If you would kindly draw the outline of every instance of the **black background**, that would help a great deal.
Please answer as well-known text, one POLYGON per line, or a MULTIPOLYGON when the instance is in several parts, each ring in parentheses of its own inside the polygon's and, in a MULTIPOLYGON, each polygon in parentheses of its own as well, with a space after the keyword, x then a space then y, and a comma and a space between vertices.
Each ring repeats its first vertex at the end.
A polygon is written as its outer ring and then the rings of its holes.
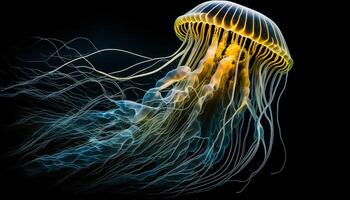
MULTIPOLYGON (((326 146, 320 139, 330 138, 325 134, 333 134, 334 130, 328 131, 325 118, 330 118, 322 112, 327 109, 323 102, 326 97, 325 91, 331 89, 325 74, 319 74, 325 72, 328 65, 324 62, 325 58, 318 51, 325 48, 320 42, 321 34, 315 34, 315 29, 319 29, 321 16, 317 15, 320 8, 318 4, 308 5, 304 1, 238 0, 236 2, 259 11, 272 19, 280 28, 284 35, 295 63, 290 73, 287 89, 281 101, 281 113, 280 120, 288 154, 286 168, 281 174, 270 176, 271 170, 264 170, 254 178, 248 187, 240 194, 235 194, 235 186, 230 183, 206 193, 182 197, 178 199, 276 199, 312 197, 327 193, 332 182, 326 179, 332 175, 327 168, 334 158, 327 150, 326 146)), ((58 38, 67 41, 79 36, 87 37, 100 48, 116 47, 136 51, 152 57, 166 55, 174 51, 180 44, 173 31, 173 24, 176 17, 191 9, 202 1, 125 1, 121 2, 114 0, 113 2, 93 1, 70 2, 60 1, 48 1, 33 3, 14 3, 2 7, 5 11, 0 13, 1 23, 1 55, 12 55, 23 42, 30 37, 37 36, 58 38)), ((5 126, 16 119, 16 104, 8 100, 1 99, 1 150, 5 153, 1 153, 0 188, 0 197, 8 195, 14 198, 19 197, 45 199, 57 198, 100 199, 130 199, 116 194, 105 193, 89 194, 74 194, 53 186, 51 180, 43 178, 31 179, 22 176, 19 169, 15 168, 15 160, 6 156, 7 149, 16 141, 16 136, 5 126)), ((270 161, 280 163, 280 159, 270 161)))

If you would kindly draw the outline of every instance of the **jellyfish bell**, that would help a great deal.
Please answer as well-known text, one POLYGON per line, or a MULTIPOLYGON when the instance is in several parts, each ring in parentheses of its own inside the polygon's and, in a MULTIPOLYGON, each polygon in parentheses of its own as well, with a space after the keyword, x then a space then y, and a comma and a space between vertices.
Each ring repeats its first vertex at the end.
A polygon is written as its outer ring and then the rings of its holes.
POLYGON ((106 92, 97 98, 91 98, 86 91, 79 94, 69 93, 70 87, 66 88, 59 84, 51 84, 51 88, 57 89, 55 102, 67 103, 71 99, 78 100, 86 103, 71 102, 72 108, 65 114, 50 112, 41 117, 29 117, 44 124, 20 150, 22 152, 41 152, 30 162, 50 171, 69 169, 75 173, 93 172, 95 178, 89 179, 89 187, 94 186, 109 185, 116 189, 122 184, 133 185, 131 191, 155 188, 163 194, 193 193, 209 190, 231 180, 242 180, 248 182, 266 163, 271 153, 275 135, 280 134, 276 111, 280 95, 284 89, 279 87, 282 82, 286 83, 287 74, 293 63, 285 41, 277 25, 265 16, 249 8, 227 1, 209 1, 201 4, 176 19, 174 27, 176 34, 183 42, 180 48, 172 55, 167 57, 167 62, 155 68, 151 65, 128 76, 123 76, 119 74, 139 65, 164 58, 150 58, 143 56, 146 60, 116 72, 106 73, 93 66, 89 68, 95 74, 89 74, 83 71, 65 72, 60 71, 63 67, 79 68, 73 64, 77 59, 92 64, 88 57, 94 53, 76 58, 67 62, 46 74, 40 75, 30 81, 13 86, 10 90, 22 90, 43 100, 48 95, 35 85, 41 82, 48 84, 47 78, 57 73, 76 81, 74 87, 81 87, 79 91, 84 91, 83 82, 98 82, 104 91, 116 88, 120 91, 122 98, 108 96, 106 92), (165 76, 157 81, 155 86, 145 91, 141 99, 134 100, 125 98, 125 91, 136 86, 123 88, 123 83, 145 77, 151 76, 163 69, 167 69, 175 65, 176 67, 168 71, 165 76), (54 150, 45 151, 46 144, 64 143, 54 150), (105 110, 94 109, 94 106, 107 107, 106 101, 111 103, 112 108, 105 110), (108 87, 103 87, 103 80, 109 83, 108 87), (255 168, 249 166, 254 162, 258 163, 255 168), (46 77, 45 82, 41 81, 41 77, 46 77), (259 152, 261 160, 257 159, 259 152))
POLYGON ((278 70, 282 70, 288 71, 293 64, 287 45, 281 32, 277 25, 270 19, 264 15, 254 10, 229 1, 208 1, 197 6, 185 14, 177 18, 174 26, 176 34, 181 40, 185 39, 190 31, 196 33, 189 36, 196 40, 201 39, 201 37, 209 37, 215 32, 220 32, 219 35, 230 33, 230 40, 222 42, 228 46, 235 41, 239 41, 242 46, 245 40, 245 44, 248 48, 249 52, 253 54, 266 49, 266 56, 277 57, 282 60, 277 67, 282 67, 278 70))

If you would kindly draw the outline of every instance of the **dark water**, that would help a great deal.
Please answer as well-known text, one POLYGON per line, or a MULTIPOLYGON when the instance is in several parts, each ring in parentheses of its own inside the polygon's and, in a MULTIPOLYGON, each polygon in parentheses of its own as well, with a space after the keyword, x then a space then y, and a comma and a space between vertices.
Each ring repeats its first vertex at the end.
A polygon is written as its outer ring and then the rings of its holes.
MULTIPOLYGON (((316 80, 318 71, 322 71, 324 66, 316 64, 317 57, 315 51, 318 36, 313 35, 314 28, 318 24, 309 22, 317 17, 311 14, 312 8, 317 9, 317 5, 307 6, 303 2, 289 1, 247 1, 237 2, 259 11, 270 17, 280 28, 284 35, 295 63, 290 73, 287 89, 281 101, 280 122, 288 153, 286 169, 282 173, 271 176, 270 172, 275 170, 269 166, 278 166, 282 161, 281 155, 275 155, 261 173, 257 175, 246 189, 240 195, 233 192, 237 190, 237 185, 229 183, 209 192, 177 198, 180 199, 281 199, 293 197, 302 197, 306 194, 313 194, 317 192, 310 189, 310 185, 315 185, 319 177, 324 175, 315 163, 323 156, 316 140, 323 134, 314 127, 320 126, 311 121, 320 112, 315 104, 319 97, 315 95, 322 91, 322 83, 316 80)), ((46 1, 34 4, 30 3, 6 5, 5 9, 11 12, 0 14, 1 30, 0 42, 1 46, 1 55, 13 55, 29 47, 27 43, 29 37, 36 36, 57 38, 66 41, 76 37, 87 37, 100 48, 121 48, 134 51, 152 57, 167 55, 176 50, 180 43, 173 31, 173 23, 176 17, 184 13, 202 1, 146 1, 142 3, 135 1, 116 1, 108 3, 100 1, 83 1, 75 3, 61 1, 53 2, 46 1)), ((0 99, 1 127, 2 125, 0 144, 1 148, 0 195, 9 195, 15 198, 19 197, 44 199, 55 198, 102 199, 128 199, 132 198, 111 193, 79 194, 74 194, 54 186, 52 178, 48 177, 32 178, 26 178, 16 166, 17 158, 8 157, 8 151, 22 139, 26 132, 31 131, 20 127, 9 129, 7 125, 15 121, 19 117, 18 101, 22 99, 14 100, 0 99)), ((2 83, 9 79, 6 74, 9 68, 3 58, 1 62, 2 83)), ((105 71, 113 71, 113 59, 106 59, 103 66, 105 71)), ((128 63, 128 58, 119 62, 128 63)), ((144 197, 131 197, 142 199, 144 197)))

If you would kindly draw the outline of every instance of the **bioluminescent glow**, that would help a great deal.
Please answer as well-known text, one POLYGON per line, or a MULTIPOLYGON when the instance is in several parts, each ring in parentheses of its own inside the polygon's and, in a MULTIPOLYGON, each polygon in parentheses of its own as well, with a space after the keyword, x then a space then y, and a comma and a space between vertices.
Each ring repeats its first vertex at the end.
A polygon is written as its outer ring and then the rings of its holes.
POLYGON ((33 111, 18 123, 33 124, 38 127, 18 151, 31 160, 24 165, 31 172, 40 173, 63 172, 65 180, 72 179, 83 187, 115 186, 116 190, 120 190, 120 185, 128 185, 127 191, 157 188, 158 192, 172 194, 200 192, 208 190, 229 181, 239 180, 247 182, 262 169, 271 154, 276 138, 281 142, 278 121, 278 102, 286 84, 287 74, 293 63, 285 41, 277 25, 267 17, 249 8, 227 1, 211 1, 203 3, 176 19, 174 29, 182 44, 173 55, 157 58, 152 58, 121 49, 96 49, 92 52, 83 53, 71 46, 76 40, 66 43, 53 39, 40 39, 39 42, 47 42, 56 50, 40 62, 46 68, 20 68, 21 74, 27 78, 1 90, 1 96, 12 97, 22 95, 45 102, 46 107, 32 107, 33 111), (107 53, 117 53, 132 57, 138 62, 121 68, 116 64, 118 71, 106 72, 93 61, 97 56, 102 57, 107 53), (154 86, 148 87, 152 79, 158 79, 154 86), (83 177, 81 182, 76 176, 83 177))

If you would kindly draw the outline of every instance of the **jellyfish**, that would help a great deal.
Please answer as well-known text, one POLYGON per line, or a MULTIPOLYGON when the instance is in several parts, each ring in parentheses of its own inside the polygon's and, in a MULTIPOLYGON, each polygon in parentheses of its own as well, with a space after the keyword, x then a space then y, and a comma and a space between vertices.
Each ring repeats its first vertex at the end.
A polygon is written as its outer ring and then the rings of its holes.
POLYGON ((265 165, 271 154, 276 138, 283 144, 278 118, 278 103, 286 85, 287 75, 293 64, 287 45, 280 30, 272 20, 257 11, 229 1, 208 1, 201 4, 176 19, 174 26, 175 32, 182 44, 174 54, 158 58, 152 58, 121 49, 96 49, 92 52, 82 53, 69 46, 74 40, 66 43, 53 39, 41 39, 55 46, 56 50, 42 61, 47 69, 27 69, 21 68, 21 72, 30 78, 1 89, 1 96, 11 97, 25 95, 49 104, 56 109, 41 108, 31 112, 18 123, 35 124, 37 128, 17 151, 29 159, 24 165, 29 172, 37 174, 54 173, 64 174, 63 181, 71 180, 80 186, 88 188, 111 187, 116 190, 131 191, 152 189, 163 194, 174 194, 193 193, 206 191, 230 181, 238 181, 249 182, 265 165), (115 51, 126 54, 140 61, 135 64, 110 72, 105 72, 93 64, 93 57, 109 51, 115 51), (145 90, 139 79, 156 78, 155 84, 145 90), (71 50, 70 57, 61 53, 63 49, 71 50), (55 59, 64 63, 57 66, 51 63, 55 59), (92 95, 91 90, 99 94, 92 95))

